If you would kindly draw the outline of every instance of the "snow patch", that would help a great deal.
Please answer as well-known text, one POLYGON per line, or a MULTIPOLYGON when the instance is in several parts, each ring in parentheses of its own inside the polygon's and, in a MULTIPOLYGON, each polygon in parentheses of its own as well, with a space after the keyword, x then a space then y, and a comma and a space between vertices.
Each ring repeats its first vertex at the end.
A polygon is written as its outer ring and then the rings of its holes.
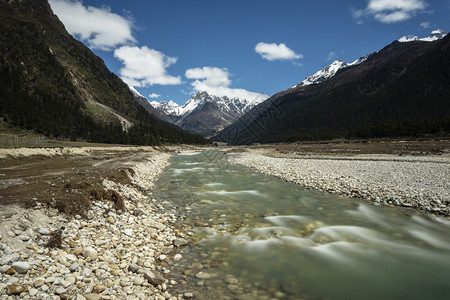
POLYGON ((432 42, 443 38, 447 35, 443 30, 439 29, 435 30, 434 29, 428 37, 420 38, 416 36, 404 36, 397 41, 401 42, 410 42, 419 41, 432 42))

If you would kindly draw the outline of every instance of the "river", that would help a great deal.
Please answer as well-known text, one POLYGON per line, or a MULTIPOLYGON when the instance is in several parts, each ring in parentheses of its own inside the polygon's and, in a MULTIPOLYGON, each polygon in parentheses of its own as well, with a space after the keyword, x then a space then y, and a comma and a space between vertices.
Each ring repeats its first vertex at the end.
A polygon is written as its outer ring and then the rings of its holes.
POLYGON ((159 177, 153 196, 185 219, 178 225, 189 234, 190 245, 181 249, 183 258, 172 266, 179 275, 179 292, 193 291, 197 299, 304 299, 448 299, 450 292, 450 224, 448 219, 436 217, 409 209, 393 207, 379 207, 360 199, 352 199, 305 189, 269 176, 262 175, 240 166, 227 165, 225 156, 217 151, 207 151, 194 155, 176 155, 171 159, 172 165, 159 177))

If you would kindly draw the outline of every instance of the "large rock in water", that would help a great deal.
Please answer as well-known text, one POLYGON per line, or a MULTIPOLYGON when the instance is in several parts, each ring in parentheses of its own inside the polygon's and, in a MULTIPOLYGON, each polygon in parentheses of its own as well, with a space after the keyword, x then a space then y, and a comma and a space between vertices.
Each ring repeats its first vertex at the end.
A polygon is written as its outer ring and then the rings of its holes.
POLYGON ((166 280, 163 276, 158 273, 154 271, 147 271, 143 274, 146 279, 147 279, 149 283, 155 286, 163 284, 166 280))

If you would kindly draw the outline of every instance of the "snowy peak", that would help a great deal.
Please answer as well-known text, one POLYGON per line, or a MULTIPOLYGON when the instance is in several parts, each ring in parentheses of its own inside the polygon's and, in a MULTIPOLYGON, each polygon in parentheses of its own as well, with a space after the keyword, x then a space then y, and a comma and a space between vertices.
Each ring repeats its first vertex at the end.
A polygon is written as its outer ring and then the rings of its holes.
POLYGON ((206 136, 212 135, 229 125, 247 112, 252 108, 266 99, 262 97, 259 99, 250 101, 246 99, 242 99, 237 97, 233 98, 225 96, 220 97, 204 92, 199 92, 191 97, 184 105, 180 106, 172 101, 150 102, 153 106, 160 114, 164 114, 168 121, 190 132, 202 134, 206 136))
POLYGON ((308 77, 303 81, 295 86, 294 87, 298 87, 321 83, 327 80, 335 75, 338 70, 346 67, 349 65, 345 62, 340 60, 334 60, 333 63, 312 75, 308 77))
POLYGON ((333 63, 312 75, 308 77, 303 81, 292 88, 310 85, 314 84, 318 84, 324 82, 334 76, 340 70, 348 67, 357 65, 362 63, 366 61, 369 55, 360 58, 351 63, 347 63, 343 61, 339 60, 332 61, 333 63))
POLYGON ((439 29, 435 30, 433 30, 428 37, 423 38, 419 38, 416 36, 404 36, 397 41, 401 42, 408 42, 421 41, 430 42, 438 40, 443 38, 447 35, 443 30, 439 29))
POLYGON ((195 110, 200 108, 206 103, 214 103, 223 111, 241 115, 249 110, 261 102, 254 102, 256 101, 251 102, 246 99, 236 98, 230 98, 226 96, 220 97, 214 95, 210 95, 206 91, 197 93, 188 100, 184 105, 180 106, 172 101, 163 101, 159 102, 153 101, 151 103, 155 108, 161 111, 170 116, 183 117, 187 116, 195 110))

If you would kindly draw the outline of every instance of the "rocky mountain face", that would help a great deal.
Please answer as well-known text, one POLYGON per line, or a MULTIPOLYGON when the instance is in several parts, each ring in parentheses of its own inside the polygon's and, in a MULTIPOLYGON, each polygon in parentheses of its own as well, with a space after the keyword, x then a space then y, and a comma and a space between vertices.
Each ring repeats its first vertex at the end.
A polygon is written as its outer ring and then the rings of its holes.
POLYGON ((205 136, 209 136, 213 135, 235 121, 263 100, 255 101, 252 102, 246 99, 224 97, 220 97, 203 92, 199 92, 190 98, 184 105, 180 106, 172 101, 150 102, 160 115, 164 115, 166 120, 190 132, 200 134, 205 136))
POLYGON ((82 44, 71 36, 53 12, 46 0, 20 1, 12 1, 0 0, 0 96, 0 117, 10 124, 53 137, 86 140, 96 142, 142 144, 151 145, 163 142, 206 142, 202 137, 189 134, 159 119, 136 101, 128 86, 118 77, 107 69, 103 61, 82 44))
POLYGON ((246 144, 260 142, 277 142, 342 138, 408 137, 450 134, 450 70, 450 37, 440 30, 436 30, 427 38, 420 39, 410 38, 407 43, 404 37, 378 51, 349 64, 337 61, 291 88, 274 95, 251 110, 237 121, 215 136, 213 140, 236 144, 246 144))

